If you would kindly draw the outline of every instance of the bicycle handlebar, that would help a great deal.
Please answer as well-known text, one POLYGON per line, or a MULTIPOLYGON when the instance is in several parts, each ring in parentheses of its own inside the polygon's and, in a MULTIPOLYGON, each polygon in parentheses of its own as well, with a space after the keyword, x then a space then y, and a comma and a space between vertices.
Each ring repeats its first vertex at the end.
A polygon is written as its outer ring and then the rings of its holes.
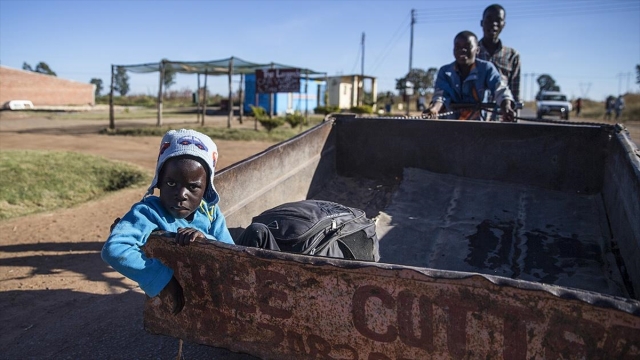
MULTIPOLYGON (((449 109, 453 110, 466 109, 479 109, 477 108, 486 109, 493 109, 499 107, 497 103, 493 102, 484 102, 482 103, 453 103, 449 104, 449 109)), ((515 109, 522 109, 524 105, 522 102, 514 102, 515 106, 515 109)))

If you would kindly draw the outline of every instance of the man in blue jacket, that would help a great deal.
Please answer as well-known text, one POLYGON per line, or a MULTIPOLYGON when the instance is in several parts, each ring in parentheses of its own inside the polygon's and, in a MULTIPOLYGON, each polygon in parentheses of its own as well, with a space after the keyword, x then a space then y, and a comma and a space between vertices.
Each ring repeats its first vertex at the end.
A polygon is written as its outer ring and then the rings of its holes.
POLYGON ((465 120, 480 120, 482 115, 479 107, 473 105, 468 109, 462 109, 458 110, 452 109, 451 104, 481 104, 491 98, 501 107, 502 121, 509 122, 514 121, 515 112, 513 95, 507 86, 500 73, 492 63, 475 58, 479 51, 478 40, 475 34, 469 31, 462 31, 454 37, 454 62, 440 68, 436 79, 434 95, 431 104, 424 113, 427 118, 435 119, 443 108, 453 113, 445 118, 465 120))

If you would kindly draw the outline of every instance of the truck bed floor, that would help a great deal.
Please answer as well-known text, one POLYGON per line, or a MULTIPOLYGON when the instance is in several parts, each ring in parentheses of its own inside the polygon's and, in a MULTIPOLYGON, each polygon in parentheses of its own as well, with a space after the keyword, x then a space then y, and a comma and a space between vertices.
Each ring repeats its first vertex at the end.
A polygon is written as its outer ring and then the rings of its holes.
POLYGON ((406 168, 400 185, 371 180, 337 177, 315 198, 329 200, 364 209, 369 217, 378 217, 377 232, 380 239, 381 262, 421 267, 486 274, 570 287, 629 298, 611 249, 607 219, 600 195, 573 194, 523 185, 467 178, 411 168, 406 168))

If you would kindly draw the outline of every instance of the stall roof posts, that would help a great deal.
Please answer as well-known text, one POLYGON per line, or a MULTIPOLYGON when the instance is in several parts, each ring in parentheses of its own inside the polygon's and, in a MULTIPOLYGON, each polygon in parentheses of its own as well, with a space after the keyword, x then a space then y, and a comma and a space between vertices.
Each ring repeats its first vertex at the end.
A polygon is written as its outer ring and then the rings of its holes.
POLYGON ((232 83, 233 67, 234 59, 232 56, 229 63, 228 81, 229 89, 228 114, 228 118, 227 127, 231 129, 231 119, 233 115, 233 96, 232 83))
POLYGON ((157 122, 156 126, 160 127, 162 124, 163 99, 163 86, 165 71, 165 62, 163 59, 160 63, 159 80, 159 87, 157 105, 157 122))
POLYGON ((109 127, 112 131, 113 130, 115 129, 114 108, 113 100, 114 92, 114 82, 115 66, 111 64, 111 83, 110 87, 109 106, 109 127))
MULTIPOLYGON (((110 120, 109 127, 115 129, 113 109, 113 103, 114 71, 120 68, 132 73, 140 74, 156 72, 160 72, 160 79, 157 103, 158 111, 158 118, 157 125, 162 126, 163 96, 164 71, 167 66, 171 66, 171 70, 176 73, 193 74, 205 74, 205 93, 202 97, 204 100, 202 104, 202 116, 201 123, 204 124, 206 111, 206 83, 208 75, 229 75, 229 110, 228 127, 231 127, 231 117, 233 117, 233 108, 232 75, 254 74, 256 70, 263 69, 268 67, 282 69, 295 68, 299 67, 276 63, 272 62, 268 64, 249 62, 236 57, 230 57, 230 58, 206 61, 178 61, 164 60, 154 63, 146 63, 130 65, 112 65, 112 78, 110 102, 110 120)), ((300 68, 310 75, 322 75, 326 76, 326 72, 318 72, 310 69, 300 68)), ((270 93, 270 105, 269 114, 273 117, 274 105, 274 96, 270 93)), ((241 95, 241 101, 244 102, 243 95, 241 95)), ((242 113, 240 120, 242 124, 242 113)), ((243 90, 241 85, 240 90, 243 90)), ((200 95, 199 88, 198 95, 200 95)))

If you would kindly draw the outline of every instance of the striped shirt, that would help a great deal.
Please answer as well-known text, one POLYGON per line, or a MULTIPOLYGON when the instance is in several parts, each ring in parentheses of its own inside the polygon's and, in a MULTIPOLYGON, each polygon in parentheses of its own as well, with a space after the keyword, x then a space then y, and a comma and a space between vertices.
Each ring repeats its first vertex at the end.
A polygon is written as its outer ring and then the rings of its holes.
POLYGON ((503 46, 501 40, 498 41, 496 52, 492 54, 483 46, 483 39, 479 41, 479 52, 476 58, 492 62, 500 72, 508 86, 516 102, 520 102, 520 83, 521 67, 519 54, 515 49, 505 46, 503 46))

